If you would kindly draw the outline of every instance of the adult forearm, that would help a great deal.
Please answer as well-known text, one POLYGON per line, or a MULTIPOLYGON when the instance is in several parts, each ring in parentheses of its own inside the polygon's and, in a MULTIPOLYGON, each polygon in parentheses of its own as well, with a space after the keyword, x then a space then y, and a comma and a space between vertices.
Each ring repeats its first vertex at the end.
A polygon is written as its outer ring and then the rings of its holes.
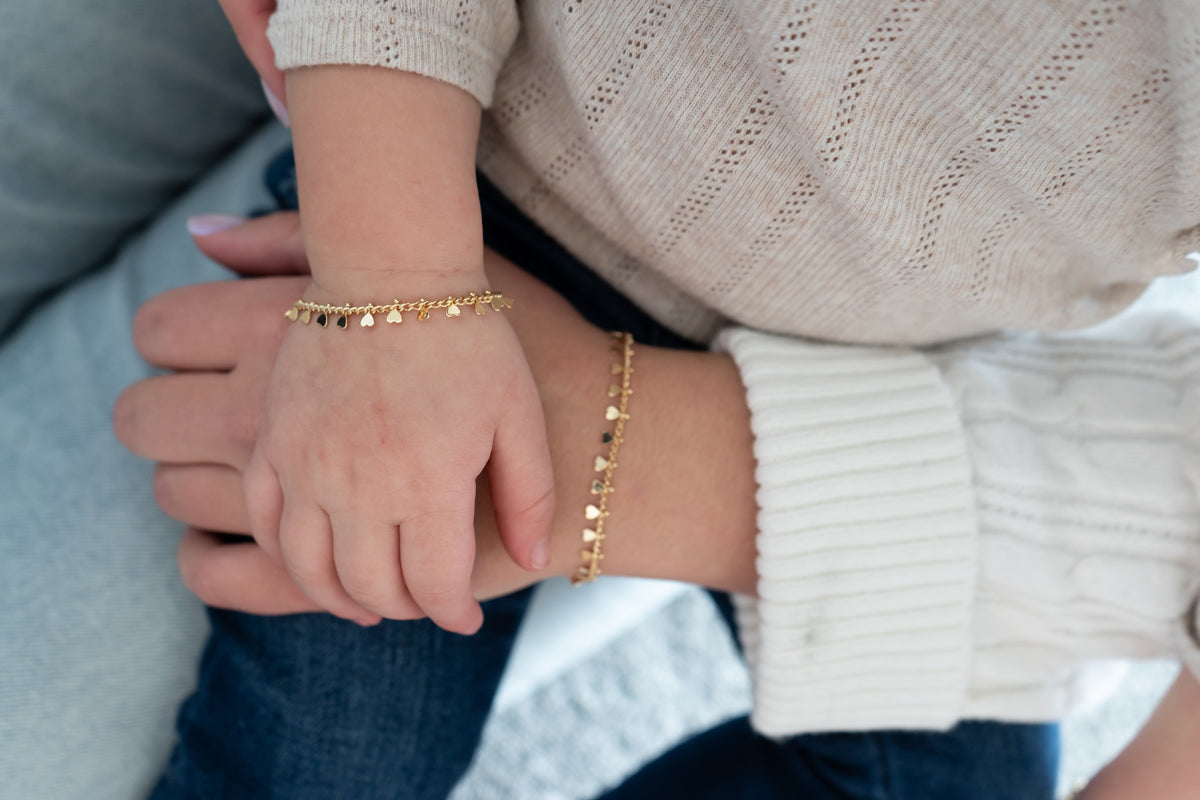
MULTIPOLYGON (((755 593, 756 515, 753 440, 743 387, 732 359, 722 355, 637 346, 630 412, 609 502, 603 569, 608 574, 679 580, 728 591, 755 593)), ((573 364, 570 397, 544 398, 555 460, 560 507, 556 519, 556 556, 551 571, 571 575, 580 561, 581 531, 587 525, 582 509, 595 498, 589 495, 594 456, 606 452, 600 440, 610 375, 605 358, 605 337, 602 333, 584 352, 584 364, 573 364)), ((544 362, 532 361, 536 373, 544 362)), ((562 363, 546 368, 564 369, 562 363)))
POLYGON ((756 483, 752 436, 743 386, 731 357, 645 347, 639 356, 637 419, 631 420, 624 461, 630 470, 628 487, 613 505, 609 570, 617 573, 675 579, 729 591, 753 594, 755 586, 756 483))

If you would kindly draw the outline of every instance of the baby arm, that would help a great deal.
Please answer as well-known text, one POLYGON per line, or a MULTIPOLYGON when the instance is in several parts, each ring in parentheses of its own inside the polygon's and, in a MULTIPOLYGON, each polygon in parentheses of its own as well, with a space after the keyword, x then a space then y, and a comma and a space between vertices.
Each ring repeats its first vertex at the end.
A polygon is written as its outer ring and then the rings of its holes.
MULTIPOLYGON (((245 492, 255 539, 284 562, 307 596, 330 612, 365 623, 400 614, 412 600, 442 627, 467 634, 478 628, 482 615, 470 589, 475 478, 487 467, 502 538, 516 563, 535 570, 546 564, 554 494, 542 411, 526 359, 504 313, 464 314, 454 320, 434 311, 427 320, 361 327, 353 317, 345 327, 292 324, 285 336, 273 370, 261 437, 245 476, 245 492)), ((331 66, 290 71, 287 79, 305 243, 314 277, 303 298, 316 303, 361 305, 461 295, 488 289, 473 163, 481 107, 471 95, 450 85, 410 73, 371 67, 331 66)))

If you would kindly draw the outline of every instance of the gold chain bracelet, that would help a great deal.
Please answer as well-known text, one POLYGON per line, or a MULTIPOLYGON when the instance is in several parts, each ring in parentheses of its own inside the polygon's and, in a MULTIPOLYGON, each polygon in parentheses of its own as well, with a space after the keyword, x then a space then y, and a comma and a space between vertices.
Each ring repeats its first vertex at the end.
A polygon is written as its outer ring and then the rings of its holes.
POLYGON ((448 296, 440 300, 429 301, 425 299, 403 302, 396 300, 389 304, 356 306, 348 303, 344 305, 318 304, 298 299, 283 315, 289 320, 308 324, 312 319, 321 327, 327 327, 332 319, 337 329, 347 329, 350 317, 361 316, 360 327, 369 328, 375 325, 377 315, 385 315, 386 322, 393 324, 402 324, 404 313, 417 312, 418 321, 428 320, 431 310, 446 309, 446 317, 457 317, 461 315, 463 307, 473 308, 475 315, 484 316, 488 307, 496 311, 513 307, 513 299, 498 292, 487 290, 477 294, 473 292, 463 296, 448 296))
POLYGON ((611 375, 621 375, 621 381, 610 385, 608 392, 610 398, 617 398, 617 404, 606 407, 605 420, 615 423, 612 431, 603 431, 600 442, 609 445, 608 456, 596 456, 593 470, 604 475, 591 482, 591 493, 598 496, 598 500, 585 506, 585 518, 590 525, 582 530, 582 539, 585 546, 581 551, 582 563, 571 578, 572 584, 577 585, 593 581, 601 574, 600 562, 603 558, 602 545, 605 538, 605 522, 608 516, 607 499, 613 491, 612 478, 618 464, 617 455, 623 440, 625 422, 629 419, 628 404, 632 391, 631 384, 633 349, 634 340, 631 333, 613 332, 612 352, 622 360, 611 365, 611 375))

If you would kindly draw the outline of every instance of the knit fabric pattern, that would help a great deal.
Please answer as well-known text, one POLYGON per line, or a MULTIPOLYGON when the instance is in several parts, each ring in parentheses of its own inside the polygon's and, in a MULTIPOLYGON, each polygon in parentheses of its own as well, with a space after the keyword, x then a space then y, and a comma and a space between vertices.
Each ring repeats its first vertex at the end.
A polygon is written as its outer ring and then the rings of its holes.
POLYGON ((268 32, 280 69, 331 64, 352 64, 386 67, 447 80, 470 93, 486 105, 491 102, 496 76, 517 34, 518 20, 515 7, 508 3, 484 3, 467 0, 376 0, 368 3, 351 0, 281 0, 272 18, 268 32))
POLYGON ((927 346, 1004 329, 1069 330, 1102 321, 1130 304, 1156 276, 1190 270, 1184 255, 1200 246, 1200 5, 1189 0, 845 3, 730 0, 708 3, 529 0, 515 4, 416 0, 281 0, 269 32, 281 67, 336 63, 383 65, 429 75, 472 92, 485 107, 477 164, 515 203, 584 261, 664 323, 730 351, 748 387, 759 481, 759 598, 739 601, 741 631, 755 683, 755 724, 766 733, 890 727, 943 727, 966 715, 1038 720, 1058 715, 1088 694, 1082 663, 1097 656, 1195 653, 1184 626, 1197 575, 1196 438, 1197 318, 1187 315, 1121 324, 1104 334, 1008 335, 919 351, 895 345, 927 346))
POLYGON ((771 1, 599 3, 537 0, 520 4, 520 32, 514 5, 473 0, 282 0, 270 30, 280 66, 337 62, 387 65, 431 75, 471 91, 487 106, 478 164, 508 197, 593 268, 665 323, 692 337, 710 336, 726 318, 763 330, 854 343, 929 343, 1001 328, 1064 329, 1098 322, 1131 302, 1154 276, 1187 267, 1181 256, 1200 245, 1200 8, 1189 0, 991 3, 923 0, 894 4, 771 1))
POLYGON ((924 351, 827 346, 744 330, 725 332, 717 342, 734 356, 746 381, 758 456, 760 597, 739 599, 739 623, 755 682, 754 724, 765 733, 893 727, 944 727, 963 717, 1033 721, 1056 719, 1095 699, 1090 662, 1102 659, 1183 657, 1194 671, 1200 668, 1200 652, 1191 632, 1200 565, 1200 293, 1189 275, 1190 293, 1170 304, 1153 295, 1107 324, 1073 335, 1008 334, 924 351))

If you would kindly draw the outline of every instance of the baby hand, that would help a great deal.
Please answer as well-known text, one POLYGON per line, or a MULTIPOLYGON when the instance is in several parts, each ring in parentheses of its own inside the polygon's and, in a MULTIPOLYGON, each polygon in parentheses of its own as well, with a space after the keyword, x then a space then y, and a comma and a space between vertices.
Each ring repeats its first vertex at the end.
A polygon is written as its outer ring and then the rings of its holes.
POLYGON ((413 616, 414 605, 444 629, 473 634, 483 618, 470 586, 475 540, 473 525, 475 481, 486 466, 501 537, 512 560, 528 569, 542 569, 548 562, 550 525, 554 510, 553 478, 541 405, 525 356, 504 314, 484 306, 460 306, 457 318, 434 308, 423 321, 408 311, 398 325, 377 314, 371 327, 362 326, 362 316, 349 316, 339 328, 337 315, 329 315, 323 329, 312 312, 309 323, 292 322, 276 358, 260 437, 243 480, 254 539, 283 562, 306 596, 331 613, 363 623, 413 616))

